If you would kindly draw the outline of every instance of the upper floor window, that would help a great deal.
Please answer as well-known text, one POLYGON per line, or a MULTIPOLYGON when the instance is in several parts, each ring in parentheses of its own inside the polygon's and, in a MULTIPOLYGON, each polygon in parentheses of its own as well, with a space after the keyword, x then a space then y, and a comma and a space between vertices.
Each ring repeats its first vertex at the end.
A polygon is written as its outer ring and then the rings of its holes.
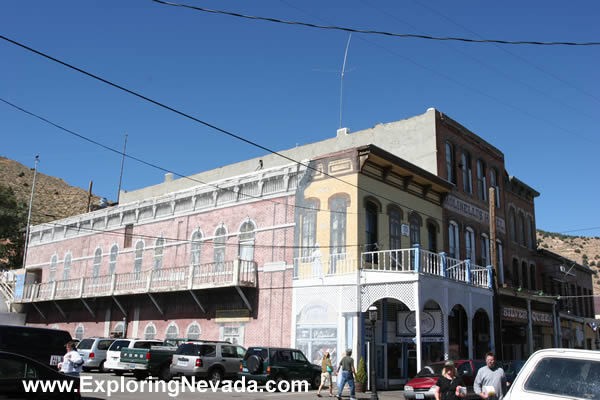
POLYGON ((330 250, 331 254, 340 254, 346 252, 346 220, 347 198, 342 196, 335 196, 330 203, 330 244, 331 248, 330 250))
POLYGON ((526 245, 525 223, 523 212, 519 212, 518 215, 518 223, 519 243, 524 246, 526 245))
POLYGON ((70 269, 72 261, 72 257, 71 253, 67 253, 65 256, 64 261, 63 276, 63 280, 68 280, 70 275, 70 269))
POLYGON ((144 331, 144 339, 147 340, 154 340, 156 336, 156 328, 153 323, 148 323, 145 328, 144 331))
POLYGON ((226 228, 222 225, 217 229, 215 233, 213 255, 213 261, 215 265, 215 270, 220 271, 224 269, 225 258, 226 250, 227 232, 226 228))
POLYGON ((538 287, 537 282, 537 269, 535 264, 531 264, 530 267, 530 288, 533 290, 537 290, 538 287))
POLYGON ((520 283, 520 276, 519 263, 517 259, 513 259, 512 274, 511 279, 514 286, 521 286, 520 283))
POLYGON ((369 201, 366 205, 366 248, 365 248, 367 252, 376 251, 378 250, 378 212, 379 210, 377 205, 373 202, 369 201))
POLYGON ((94 255, 93 264, 93 279, 95 282, 98 278, 100 274, 101 263, 102 257, 102 249, 98 247, 95 251, 94 255))
POLYGON ((503 253, 503 247, 502 243, 498 239, 497 244, 497 262, 498 280, 500 284, 504 284, 504 274, 503 253))
POLYGON ((118 244, 117 246, 116 244, 111 247, 109 261, 109 275, 113 275, 114 274, 116 270, 117 258, 119 249, 118 248, 118 244))
POLYGON ((401 249, 401 233, 402 217, 402 213, 400 209, 395 207, 389 209, 389 220, 390 242, 390 250, 401 249))
POLYGON ((529 288, 529 269, 527 264, 524 260, 521 265, 522 280, 521 278, 522 289, 523 288, 529 288))
POLYGON ((516 233, 516 218, 515 211, 513 207, 512 206, 509 210, 509 230, 510 238, 513 242, 517 242, 516 233))
POLYGON ((431 252, 437 253, 437 237, 438 227, 435 223, 431 222, 427 223, 428 245, 428 250, 431 252))
POLYGON ((531 216, 527 217, 527 244, 528 248, 533 249, 534 249, 534 244, 536 240, 534 233, 533 226, 533 220, 531 216))
POLYGON ((481 265, 485 267, 491 264, 490 259, 490 245, 488 236, 485 233, 481 235, 481 265))
POLYGON ((446 141, 445 147, 446 153, 446 170, 447 180, 452 183, 456 184, 455 156, 454 145, 446 141))
POLYGON ((467 228, 465 232, 465 240, 466 258, 474 262, 476 261, 475 254, 476 254, 475 249, 475 237, 473 229, 469 228, 467 228))
POLYGON ((165 339, 174 339, 178 337, 179 335, 179 330, 177 324, 173 322, 169 324, 165 333, 165 339))
POLYGON ((248 261, 253 261, 254 259, 255 226, 252 222, 248 220, 242 224, 240 229, 239 242, 239 256, 241 260, 248 261))
POLYGON ((84 336, 84 327, 82 324, 78 324, 78 325, 75 330, 74 335, 76 339, 82 340, 84 336))
POLYGON ((190 339, 191 340, 198 340, 201 334, 201 329, 200 325, 196 322, 193 322, 188 326, 187 331, 186 337, 190 339))
POLYGON ((461 163, 463 183, 463 188, 464 192, 471 194, 473 193, 472 182, 472 174, 471 157, 469 153, 463 151, 461 159, 462 163, 461 163))
POLYGON ((161 237, 157 238, 155 242, 154 255, 154 259, 153 268, 154 270, 158 270, 162 269, 163 256, 165 240, 161 235, 161 237))
POLYGON ((198 229, 192 234, 191 243, 190 263, 192 266, 196 266, 200 265, 201 257, 201 253, 202 241, 201 243, 202 236, 202 232, 198 229))
POLYGON ((416 244, 420 245, 421 241, 420 234, 420 229, 422 224, 422 220, 420 216, 415 212, 409 214, 410 237, 410 243, 411 247, 416 244))
POLYGON ((495 190, 495 194, 496 208, 500 208, 501 204, 500 203, 500 192, 498 182, 497 170, 495 168, 491 168, 490 171, 490 186, 494 188, 495 190))
POLYGON ((481 160, 477 160, 477 176, 478 192, 478 196, 479 200, 486 201, 487 199, 487 193, 486 172, 485 163, 481 160))
POLYGON ((144 244, 141 240, 136 243, 136 245, 134 263, 134 271, 137 275, 141 272, 142 268, 142 264, 144 248, 144 244))
POLYGON ((318 202, 309 202, 309 209, 303 210, 301 217, 301 257, 307 257, 311 256, 315 248, 316 240, 316 229, 318 202))
POLYGON ((129 248, 132 246, 133 230, 133 224, 129 224, 125 226, 124 242, 123 247, 124 248, 129 248))
POLYGON ((58 260, 58 256, 54 254, 51 258, 50 266, 49 271, 49 277, 47 281, 52 282, 56 280, 56 272, 58 260))
POLYGON ((451 258, 460 259, 459 231, 459 228, 457 223, 453 221, 450 221, 448 226, 449 230, 448 232, 449 244, 449 255, 451 258))

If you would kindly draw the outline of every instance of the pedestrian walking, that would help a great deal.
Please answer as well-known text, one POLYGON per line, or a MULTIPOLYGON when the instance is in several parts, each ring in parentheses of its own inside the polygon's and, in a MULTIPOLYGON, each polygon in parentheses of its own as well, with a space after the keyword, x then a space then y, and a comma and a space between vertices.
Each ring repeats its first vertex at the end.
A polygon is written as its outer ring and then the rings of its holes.
POLYGON ((333 393, 332 376, 333 369, 330 354, 327 350, 324 354, 323 359, 321 363, 322 368, 321 377, 321 382, 317 393, 317 397, 321 397, 320 393, 326 382, 329 384, 329 397, 333 397, 333 393))
POLYGON ((474 382, 474 392, 484 399, 495 400, 502 400, 507 391, 507 387, 508 387, 504 370, 497 366, 494 352, 488 352, 486 355, 486 366, 479 369, 474 382))
POLYGON ((354 365, 354 361, 351 356, 353 351, 349 348, 346 352, 346 356, 342 358, 336 372, 339 375, 341 368, 341 378, 338 384, 338 389, 339 387, 337 398, 341 400, 341 397, 345 384, 348 383, 350 390, 350 396, 351 400, 355 400, 355 389, 354 378, 356 373, 354 365))
POLYGON ((79 377, 84 361, 80 354, 76 350, 76 345, 74 341, 70 341, 65 345, 67 352, 63 358, 63 362, 59 363, 57 367, 63 373, 67 375, 79 377))
POLYGON ((460 398, 466 397, 467 392, 467 388, 463 381, 462 377, 457 377, 456 370, 454 363, 450 361, 445 364, 442 371, 442 377, 439 378, 435 385, 435 393, 434 391, 435 400, 456 400, 460 398))

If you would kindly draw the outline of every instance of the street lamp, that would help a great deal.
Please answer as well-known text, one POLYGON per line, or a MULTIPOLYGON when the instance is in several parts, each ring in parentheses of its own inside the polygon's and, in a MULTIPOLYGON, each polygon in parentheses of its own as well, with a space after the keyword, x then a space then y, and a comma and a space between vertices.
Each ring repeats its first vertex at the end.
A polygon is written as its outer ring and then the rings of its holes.
POLYGON ((378 400, 377 389, 376 384, 375 357, 375 340, 376 336, 375 331, 375 324, 377 320, 378 308, 374 305, 368 308, 369 317, 372 327, 372 343, 370 347, 370 357, 369 355, 370 362, 370 366, 371 396, 371 400, 378 400))

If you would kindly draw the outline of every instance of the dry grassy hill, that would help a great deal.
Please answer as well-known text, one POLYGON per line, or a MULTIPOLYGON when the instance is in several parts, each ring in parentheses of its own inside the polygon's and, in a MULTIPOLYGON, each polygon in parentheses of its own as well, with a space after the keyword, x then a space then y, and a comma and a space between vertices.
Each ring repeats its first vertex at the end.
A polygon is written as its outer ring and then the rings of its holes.
MULTIPOLYGON (((88 191, 81 188, 71 186, 61 179, 46 175, 38 171, 36 179, 35 195, 32 210, 32 225, 47 222, 87 212, 88 196, 88 191)), ((33 170, 15 161, 0 156, 0 184, 11 187, 19 200, 29 204, 33 179, 33 170)), ((92 195, 92 204, 98 204, 99 196, 92 195)))

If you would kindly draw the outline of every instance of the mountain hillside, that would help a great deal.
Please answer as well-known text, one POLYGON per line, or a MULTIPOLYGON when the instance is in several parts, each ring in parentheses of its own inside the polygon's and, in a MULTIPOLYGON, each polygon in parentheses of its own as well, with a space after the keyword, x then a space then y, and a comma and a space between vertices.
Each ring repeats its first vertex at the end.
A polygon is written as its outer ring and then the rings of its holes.
MULTIPOLYGON (((88 191, 81 188, 71 186, 61 179, 43 174, 38 171, 36 179, 35 193, 32 210, 32 225, 68 217, 86 212, 88 203, 88 191)), ((29 205, 34 171, 18 162, 0 156, 0 184, 11 187, 15 193, 17 199, 29 205)), ((97 204, 100 198, 92 194, 92 204, 97 204)))

